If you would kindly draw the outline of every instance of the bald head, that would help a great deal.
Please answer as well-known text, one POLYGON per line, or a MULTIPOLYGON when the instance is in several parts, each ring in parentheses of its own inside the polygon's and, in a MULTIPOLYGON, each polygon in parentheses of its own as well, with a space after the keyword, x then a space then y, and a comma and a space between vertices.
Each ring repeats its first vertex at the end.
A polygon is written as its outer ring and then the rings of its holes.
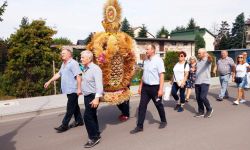
POLYGON ((207 56, 207 52, 205 48, 200 48, 198 51, 198 58, 201 59, 205 58, 207 56))
POLYGON ((224 50, 222 50, 221 53, 221 58, 224 59, 228 56, 228 51, 224 50))

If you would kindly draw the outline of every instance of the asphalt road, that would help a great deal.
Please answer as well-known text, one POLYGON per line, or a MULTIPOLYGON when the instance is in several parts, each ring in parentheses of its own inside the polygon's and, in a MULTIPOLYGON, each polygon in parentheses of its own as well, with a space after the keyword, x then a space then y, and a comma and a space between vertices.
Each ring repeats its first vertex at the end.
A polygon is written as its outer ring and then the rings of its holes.
MULTIPOLYGON (((218 88, 211 88, 209 94, 209 98, 214 110, 212 118, 197 118, 193 117, 197 107, 195 100, 191 100, 185 107, 185 112, 179 113, 172 109, 175 105, 174 101, 164 102, 168 122, 168 126, 163 129, 158 129, 159 123, 159 116, 152 102, 149 103, 148 110, 144 126, 144 131, 133 136, 128 132, 136 126, 136 112, 138 105, 139 97, 134 97, 131 102, 131 118, 125 122, 120 122, 117 117, 121 114, 115 106, 101 106, 98 111, 98 115, 100 126, 102 133, 102 141, 92 149, 95 150, 249 150, 250 148, 250 92, 246 91, 246 96, 249 101, 244 104, 237 106, 232 105, 232 102, 236 96, 236 87, 230 87, 229 91, 230 95, 229 99, 219 103, 215 99, 219 90, 218 88)), ((63 133, 56 133, 53 128, 59 125, 63 117, 64 113, 55 113, 44 116, 39 116, 31 118, 0 123, 0 150, 80 150, 85 148, 83 146, 87 140, 87 134, 84 126, 71 129, 63 133)))

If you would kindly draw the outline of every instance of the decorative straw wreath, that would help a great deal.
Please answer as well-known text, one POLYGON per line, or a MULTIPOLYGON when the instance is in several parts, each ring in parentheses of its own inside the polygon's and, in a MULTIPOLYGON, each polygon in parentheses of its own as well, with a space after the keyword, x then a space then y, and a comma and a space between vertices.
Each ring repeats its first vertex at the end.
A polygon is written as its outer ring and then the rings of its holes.
POLYGON ((109 0, 105 7, 104 20, 102 23, 104 27, 106 32, 102 32, 94 34, 90 42, 87 47, 90 50, 94 53, 94 61, 99 65, 103 72, 104 94, 103 101, 112 104, 119 104, 125 101, 129 100, 130 95, 130 91, 128 87, 130 83, 132 77, 134 73, 135 58, 134 51, 134 41, 130 36, 123 32, 119 32, 120 24, 120 17, 121 9, 119 3, 115 0, 109 0))

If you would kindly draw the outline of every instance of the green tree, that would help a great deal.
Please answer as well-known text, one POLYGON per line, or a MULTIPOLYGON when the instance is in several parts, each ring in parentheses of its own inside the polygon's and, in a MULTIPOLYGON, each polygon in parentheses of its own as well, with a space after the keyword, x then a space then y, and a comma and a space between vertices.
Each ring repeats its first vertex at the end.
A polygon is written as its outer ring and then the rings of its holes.
POLYGON ((54 38, 52 42, 52 44, 57 45, 72 45, 72 43, 70 39, 62 37, 58 38, 54 38))
POLYGON ((7 1, 3 1, 5 2, 1 5, 3 6, 0 6, 0 22, 4 21, 3 20, 3 18, 1 17, 3 14, 7 6, 8 6, 7 1))
POLYGON ((21 24, 19 26, 20 28, 24 27, 23 28, 28 26, 29 25, 29 21, 28 17, 23 17, 21 21, 21 24))
POLYGON ((166 27, 163 26, 157 33, 156 37, 159 38, 168 38, 169 34, 168 30, 164 28, 166 27))
POLYGON ((194 20, 194 18, 191 18, 189 21, 189 22, 187 26, 186 30, 191 30, 200 28, 196 25, 196 24, 194 20))
POLYGON ((134 32, 129 23, 127 19, 126 18, 122 21, 121 26, 121 31, 126 33, 132 37, 134 37, 134 32))
POLYGON ((4 40, 0 38, 0 73, 3 73, 5 69, 7 60, 7 56, 8 42, 7 40, 4 40))
POLYGON ((245 48, 246 46, 246 41, 245 28, 244 30, 245 24, 245 20, 244 13, 239 14, 236 18, 234 23, 233 24, 233 25, 231 33, 231 48, 245 48))
POLYGON ((200 48, 205 48, 205 41, 203 37, 198 33, 197 33, 195 37, 195 54, 197 57, 198 51, 200 48))
POLYGON ((143 38, 147 38, 148 36, 147 35, 148 31, 146 26, 143 24, 141 29, 138 34, 138 37, 143 38))
POLYGON ((8 54, 8 58, 7 67, 3 76, 4 93, 9 96, 24 97, 28 97, 52 94, 54 89, 51 87, 46 91, 43 87, 44 83, 53 75, 52 66, 52 61, 59 62, 60 59, 58 51, 54 51, 50 48, 52 41, 52 36, 57 32, 47 26, 45 20, 35 20, 31 23, 24 27, 20 27, 15 33, 11 35, 9 40, 10 46, 8 54))
POLYGON ((176 32, 181 32, 186 31, 186 28, 183 26, 177 26, 173 31, 172 29, 171 33, 176 32))
POLYGON ((230 42, 229 25, 227 22, 228 21, 222 21, 221 26, 219 30, 217 37, 216 35, 215 44, 215 49, 217 49, 221 50, 230 48, 230 42))
POLYGON ((165 55, 164 61, 165 69, 166 69, 165 80, 171 80, 173 76, 173 70, 174 66, 178 61, 178 52, 174 51, 167 51, 165 55))
POLYGON ((88 37, 84 39, 84 44, 87 45, 91 42, 92 38, 92 37, 94 34, 92 31, 88 36, 88 37))

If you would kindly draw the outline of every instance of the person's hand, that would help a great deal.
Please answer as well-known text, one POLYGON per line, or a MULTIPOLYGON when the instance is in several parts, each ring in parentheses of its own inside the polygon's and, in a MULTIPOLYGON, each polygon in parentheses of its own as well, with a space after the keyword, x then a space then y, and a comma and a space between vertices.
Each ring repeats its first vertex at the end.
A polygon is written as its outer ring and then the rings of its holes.
POLYGON ((141 94, 141 89, 143 88, 139 87, 138 90, 138 94, 141 94))
POLYGON ((92 108, 97 108, 99 104, 99 98, 96 98, 90 102, 92 108))
POLYGON ((47 89, 50 84, 50 81, 49 81, 44 84, 44 88, 47 89))
POLYGON ((159 89, 158 93, 158 97, 162 97, 163 95, 163 90, 161 89, 159 89))
POLYGON ((81 89, 77 89, 77 95, 79 95, 77 96, 82 95, 82 93, 81 89))

